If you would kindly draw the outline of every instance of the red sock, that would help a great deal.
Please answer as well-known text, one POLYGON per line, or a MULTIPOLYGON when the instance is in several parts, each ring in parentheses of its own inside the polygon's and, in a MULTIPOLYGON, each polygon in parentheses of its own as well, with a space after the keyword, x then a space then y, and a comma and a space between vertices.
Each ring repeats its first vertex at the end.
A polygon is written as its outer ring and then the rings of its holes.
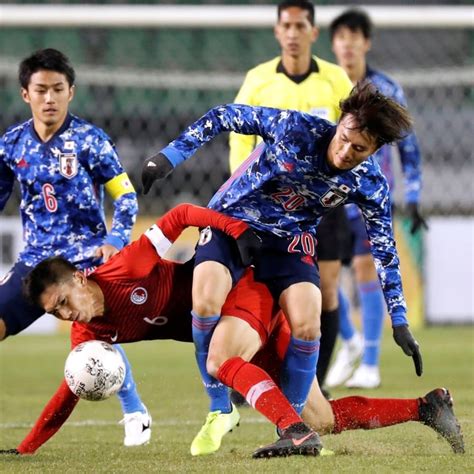
POLYGON ((235 357, 226 361, 219 369, 217 375, 217 379, 226 385, 236 390, 244 396, 250 405, 262 414, 281 430, 285 429, 292 424, 303 421, 271 378, 265 371, 253 364, 246 362, 241 357, 235 357))
POLYGON ((381 399, 353 396, 330 401, 335 418, 335 422, 333 433, 339 433, 344 430, 365 429, 372 429, 384 427, 406 422, 419 420, 419 399, 381 399))

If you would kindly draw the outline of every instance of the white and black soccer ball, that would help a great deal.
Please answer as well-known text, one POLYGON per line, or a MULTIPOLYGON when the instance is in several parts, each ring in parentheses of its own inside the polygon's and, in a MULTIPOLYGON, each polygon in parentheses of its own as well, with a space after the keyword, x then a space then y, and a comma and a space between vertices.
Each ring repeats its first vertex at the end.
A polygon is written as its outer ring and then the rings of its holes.
POLYGON ((124 362, 122 357, 118 350, 111 345, 105 342, 96 340, 82 343, 75 347, 69 354, 65 364, 64 373, 67 384, 73 393, 83 399, 94 401, 98 401, 103 400, 118 392, 122 386, 124 381, 126 370, 124 362))

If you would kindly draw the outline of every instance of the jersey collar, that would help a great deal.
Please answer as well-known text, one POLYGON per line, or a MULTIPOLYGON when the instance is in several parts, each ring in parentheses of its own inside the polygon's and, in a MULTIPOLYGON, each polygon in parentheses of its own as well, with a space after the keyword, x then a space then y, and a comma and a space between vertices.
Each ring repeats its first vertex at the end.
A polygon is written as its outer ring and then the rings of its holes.
POLYGON ((289 79, 297 84, 299 84, 305 80, 310 74, 319 72, 319 68, 316 61, 313 56, 311 59, 310 66, 309 70, 305 73, 300 75, 290 75, 284 67, 281 58, 277 65, 276 70, 277 73, 282 73, 288 77, 289 79))
POLYGON ((38 142, 42 144, 51 143, 56 137, 60 135, 68 128, 73 117, 70 113, 68 113, 62 125, 48 141, 49 142, 43 142, 39 136, 34 128, 34 122, 35 121, 31 120, 30 125, 30 133, 33 138, 38 142))

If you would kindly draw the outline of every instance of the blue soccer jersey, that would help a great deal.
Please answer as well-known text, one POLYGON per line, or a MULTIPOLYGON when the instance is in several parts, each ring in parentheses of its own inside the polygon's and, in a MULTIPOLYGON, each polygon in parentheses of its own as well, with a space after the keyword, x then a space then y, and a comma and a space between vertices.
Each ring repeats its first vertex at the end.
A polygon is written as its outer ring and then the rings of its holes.
POLYGON ((376 265, 394 325, 406 324, 406 309, 402 291, 399 263, 392 232, 389 189, 387 182, 380 168, 373 157, 349 171, 339 171, 331 169, 326 162, 327 149, 336 129, 335 125, 323 119, 300 112, 233 104, 213 108, 161 151, 175 166, 193 155, 198 148, 222 132, 227 131, 261 136, 264 142, 255 149, 250 156, 212 198, 209 207, 244 221, 260 231, 269 232, 282 237, 308 232, 315 234, 317 224, 321 217, 335 207, 350 202, 355 203, 362 209, 376 265))
POLYGON ((20 208, 24 231, 25 247, 18 258, 30 267, 47 257, 60 254, 72 262, 90 264, 96 249, 107 242, 120 250, 128 242, 137 211, 136 193, 121 165, 112 142, 102 130, 72 115, 68 115, 63 125, 48 142, 43 143, 36 134, 31 120, 9 129, 0 140, 0 211, 4 207, 11 193, 15 178, 20 182, 21 202, 20 208), (111 231, 107 233, 103 209, 104 187, 114 200, 114 215, 111 231))
MULTIPOLYGON (((421 154, 418 142, 415 134, 411 133, 404 138, 398 141, 396 145, 400 159, 405 183, 405 203, 419 203, 422 183, 421 172, 421 154)), ((366 79, 373 83, 376 88, 384 95, 391 98, 405 107, 407 105, 403 90, 399 84, 383 73, 368 67, 366 74, 366 79)), ((385 145, 378 150, 374 155, 388 181, 392 194, 395 184, 393 166, 392 162, 394 154, 394 147, 389 145, 385 145)), ((359 210, 354 206, 347 206, 347 213, 349 218, 356 218, 360 216, 359 210)))

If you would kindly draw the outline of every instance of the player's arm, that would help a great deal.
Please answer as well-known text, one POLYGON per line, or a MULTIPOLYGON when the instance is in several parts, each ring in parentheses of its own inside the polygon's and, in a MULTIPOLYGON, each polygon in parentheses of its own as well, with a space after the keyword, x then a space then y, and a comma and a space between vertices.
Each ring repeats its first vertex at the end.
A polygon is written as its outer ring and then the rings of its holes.
MULTIPOLYGON (((229 157, 229 162, 230 172, 232 173, 242 164, 252 151, 256 144, 256 135, 244 135, 233 132, 231 132, 229 136, 229 146, 230 150, 229 157)), ((260 105, 254 101, 254 94, 257 86, 253 77, 252 73, 247 73, 246 77, 233 103, 252 105, 260 105)))
POLYGON ((388 185, 384 177, 380 176, 376 191, 359 200, 358 204, 362 211, 364 217, 369 240, 371 244, 371 250, 376 268, 392 323, 394 339, 407 355, 412 356, 414 361, 417 375, 422 375, 422 360, 418 345, 408 329, 408 323, 406 315, 406 305, 403 293, 399 259, 393 235, 391 210, 391 206, 388 185))
POLYGON ((291 112, 271 108, 250 106, 238 104, 228 104, 213 108, 197 121, 191 125, 176 139, 154 156, 145 161, 142 170, 142 181, 144 189, 144 194, 146 194, 155 180, 165 178, 176 167, 194 154, 198 149, 221 133, 233 131, 244 135, 259 135, 267 142, 272 142, 274 138, 275 127, 281 129, 292 125, 287 119, 291 112))
POLYGON ((260 247, 260 240, 244 222, 219 213, 213 210, 190 204, 181 204, 176 207, 157 220, 156 225, 149 229, 145 234, 153 244, 159 254, 163 256, 172 244, 179 236, 186 227, 211 227, 222 231, 236 240, 239 251, 243 264, 246 266, 250 264, 255 253, 260 247))
POLYGON ((189 204, 181 204, 158 219, 139 239, 125 247, 117 258, 112 261, 109 266, 103 266, 99 269, 102 273, 109 272, 109 277, 118 281, 123 278, 127 280, 138 278, 148 275, 154 266, 158 264, 184 229, 191 226, 200 227, 210 226, 221 230, 236 240, 244 264, 248 264, 253 254, 259 248, 259 240, 247 225, 243 222, 221 214, 212 210, 189 204))
MULTIPOLYGON (((16 449, 21 454, 32 454, 55 434, 66 421, 79 401, 79 397, 73 394, 69 388, 65 380, 63 380, 56 392, 47 404, 38 418, 33 427, 16 449)), ((88 340, 94 339, 94 335, 81 326, 75 323, 71 327, 71 346, 72 348, 79 344, 88 340)))
MULTIPOLYGON (((411 232, 414 233, 423 227, 427 229, 427 225, 419 210, 420 195, 422 186, 421 153, 418 141, 414 132, 397 142, 397 146, 399 153, 404 178, 405 190, 405 200, 409 217, 412 219, 411 232)), ((405 107, 408 107, 402 87, 395 83, 394 88, 393 99, 405 107)))
POLYGON ((65 380, 63 380, 58 389, 51 399, 45 407, 31 430, 17 448, 19 454, 32 454, 58 431, 68 418, 79 400, 79 398, 71 392, 65 380))
POLYGON ((107 194, 112 198, 114 210, 111 228, 102 246, 98 249, 97 256, 103 257, 105 261, 125 246, 130 240, 131 231, 134 224, 138 210, 138 204, 136 192, 128 176, 124 171, 113 143, 105 133, 97 129, 89 153, 90 167, 94 182, 105 187, 107 194))
POLYGON ((135 222, 138 209, 138 203, 136 193, 127 174, 123 172, 105 183, 105 189, 113 200, 114 211, 112 221, 112 227, 105 240, 101 255, 105 261, 125 246, 129 241, 132 228, 135 222), (116 249, 112 254, 108 253, 107 246, 111 246, 116 249))

